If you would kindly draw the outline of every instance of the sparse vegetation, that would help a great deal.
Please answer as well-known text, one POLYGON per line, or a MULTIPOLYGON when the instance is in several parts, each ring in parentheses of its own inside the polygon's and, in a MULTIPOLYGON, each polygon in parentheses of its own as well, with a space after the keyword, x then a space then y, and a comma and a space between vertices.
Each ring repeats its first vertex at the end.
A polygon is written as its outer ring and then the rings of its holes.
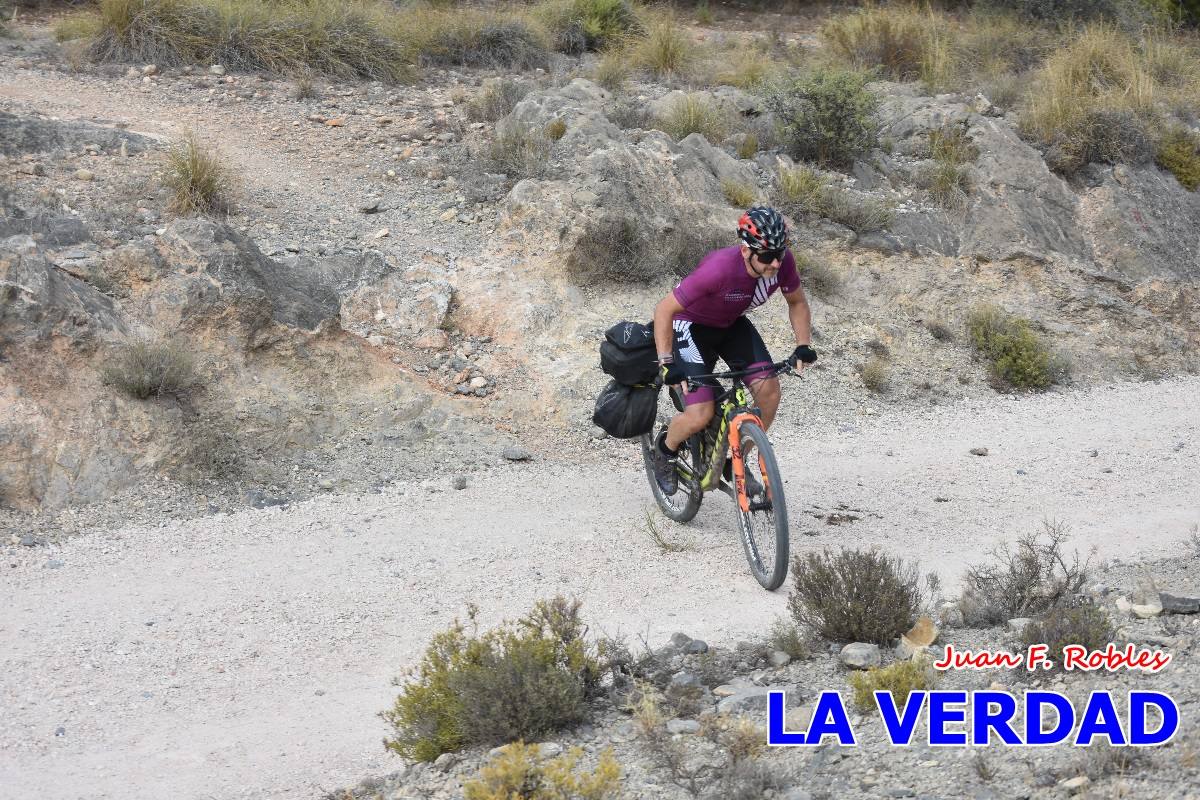
POLYGON ((789 599, 789 607, 794 621, 811 628, 824 638, 841 642, 873 642, 885 645, 910 627, 920 608, 921 598, 915 566, 873 550, 842 549, 839 553, 808 553, 794 558, 792 564, 794 587, 789 599))
POLYGON ((984 783, 989 783, 997 777, 998 771, 994 763, 985 751, 980 751, 972 760, 972 767, 977 777, 984 783))
POLYGON ((506 79, 497 79, 486 82, 477 96, 468 101, 465 108, 468 118, 477 121, 495 122, 508 115, 515 107, 531 90, 531 85, 506 79))
POLYGON ((1043 613, 1073 598, 1082 588, 1087 580, 1090 558, 1081 562, 1077 551, 1070 556, 1063 551, 1070 530, 1061 523, 1046 521, 1040 533, 1027 533, 1016 540, 1015 548, 1005 543, 993 552, 990 561, 970 566, 964 580, 964 589, 960 605, 966 622, 971 625, 995 624, 1011 618, 1043 613))
POLYGON ((167 154, 163 182, 172 192, 168 210, 176 215, 222 215, 231 211, 232 174, 217 154, 204 148, 194 135, 189 135, 180 143, 170 149, 167 154))
POLYGON ((580 603, 560 598, 539 602, 525 618, 481 634, 475 628, 472 608, 469 631, 457 620, 449 629, 434 636, 417 668, 400 682, 401 692, 392 708, 381 715, 393 726, 393 737, 384 744, 404 757, 428 762, 441 754, 472 744, 495 744, 540 736, 585 718, 588 700, 597 694, 602 666, 593 647, 584 638, 586 631, 579 614, 580 603))
POLYGON ((719 142, 727 136, 731 127, 729 117, 705 95, 700 93, 688 93, 677 98, 668 109, 665 115, 656 120, 656 126, 677 141, 693 133, 699 133, 710 142, 719 142))
POLYGON ((644 26, 635 9, 634 4, 626 0, 550 0, 539 5, 535 12, 549 30, 556 50, 569 54, 578 54, 588 51, 599 51, 612 46, 629 36, 644 33, 644 26))
POLYGON ((738 208, 747 208, 753 205, 757 195, 757 190, 751 185, 734 181, 727 178, 721 180, 722 191, 727 202, 731 205, 738 208))
POLYGON ((1075 607, 1055 607, 1046 612, 1044 617, 1027 625, 1022 633, 1022 641, 1026 648, 1032 644, 1045 643, 1049 648, 1048 656, 1055 662, 1055 669, 1063 669, 1063 646, 1078 645, 1090 650, 1103 650, 1115 635, 1115 630, 1106 612, 1089 602, 1075 607))
POLYGON ((874 356, 863 365, 861 375, 864 386, 871 392, 877 394, 886 392, 889 386, 890 378, 890 365, 886 358, 874 356))
POLYGON ((1020 389, 1044 389, 1053 384, 1064 368, 1059 360, 1054 358, 1049 348, 1033 330, 1028 320, 1008 313, 994 305, 983 305, 972 309, 967 321, 967 335, 976 353, 986 361, 993 379, 1000 385, 1020 389))
POLYGON ((740 159, 751 159, 759 152, 759 137, 754 131, 744 133, 737 147, 737 154, 740 159))
POLYGON ((542 34, 521 16, 488 11, 474 6, 465 5, 452 9, 406 8, 402 14, 392 13, 386 16, 388 30, 405 51, 407 58, 420 64, 446 66, 462 66, 501 69, 526 70, 549 66, 549 49, 542 34))
POLYGON ((179 342, 155 337, 137 339, 116 346, 99 373, 105 383, 136 399, 144 400, 154 396, 175 395, 192 387, 198 382, 194 358, 179 342))
POLYGON ((1156 159, 1158 165, 1172 173, 1183 187, 1190 191, 1196 191, 1200 186, 1200 136, 1182 126, 1172 126, 1163 136, 1158 145, 1156 159))
POLYGON ((613 48, 603 52, 596 66, 592 77, 600 86, 612 92, 618 92, 622 90, 628 81, 632 71, 626 54, 621 49, 613 48))
POLYGON ((695 543, 690 540, 673 541, 666 536, 660 528, 653 512, 647 510, 645 517, 647 535, 662 554, 694 551, 695 543))
POLYGON ((840 292, 843 282, 842 273, 823 260, 797 256, 797 265, 802 282, 808 291, 812 294, 823 299, 832 298, 840 292))
POLYGON ((555 119, 547 125, 545 133, 547 138, 552 141, 558 141, 564 136, 567 130, 567 125, 565 121, 561 119, 555 119))
POLYGON ((546 174, 550 168, 549 161, 553 144, 547 137, 543 131, 515 128, 497 134, 484 151, 484 163, 490 171, 505 174, 512 184, 521 179, 539 177, 546 174))
POLYGON ((924 659, 898 661, 885 668, 872 668, 864 672, 855 672, 849 676, 849 682, 853 690, 853 701, 857 709, 863 713, 870 713, 876 709, 874 691, 885 691, 889 693, 898 707, 902 707, 912 692, 928 690, 934 687, 934 675, 924 659))
POLYGON ((879 101, 866 87, 867 77, 865 73, 835 68, 822 68, 802 77, 779 80, 764 90, 765 104, 780 118, 788 151, 797 159, 837 168, 848 167, 858 156, 873 149, 878 144, 878 124, 876 116, 879 101))
POLYGON ((565 754, 546 761, 540 760, 538 745, 527 745, 519 741, 506 746, 502 752, 481 768, 479 776, 463 783, 464 800, 603 800, 617 795, 621 770, 610 748, 602 752, 594 769, 590 772, 581 771, 578 766, 584 754, 581 748, 575 748, 565 754))
POLYGON ((784 618, 778 618, 772 626, 768 639, 768 645, 773 649, 786 654, 796 661, 809 658, 810 652, 799 627, 791 621, 784 618))
POLYGON ((933 338, 938 341, 945 342, 951 342, 955 341, 955 335, 951 327, 942 319, 935 318, 925 320, 923 324, 933 338))
POLYGON ((609 215, 589 220, 582 234, 566 260, 567 271, 575 280, 584 283, 601 279, 624 283, 646 282, 667 275, 687 275, 707 253, 730 244, 727 234, 680 222, 669 234, 651 237, 634 219, 621 215, 609 215))
POLYGON ((294 99, 301 100, 311 99, 316 97, 317 93, 315 89, 312 75, 307 72, 301 72, 294 77, 291 95, 294 99))
POLYGON ((878 67, 890 78, 902 81, 923 79, 932 84, 945 68, 948 31, 946 20, 940 13, 920 9, 915 6, 893 5, 889 6, 869 6, 828 20, 821 28, 821 37, 834 55, 856 69, 869 70, 878 67))
POLYGON ((978 149, 967 135, 964 124, 946 123, 942 127, 929 131, 929 147, 933 163, 923 176, 923 183, 936 203, 947 209, 958 210, 965 206, 967 195, 971 187, 968 172, 964 165, 973 162, 978 156, 978 149))
POLYGON ((865 232, 886 229, 891 222, 893 215, 890 205, 869 195, 854 193, 839 184, 832 184, 828 176, 811 167, 802 164, 797 167, 783 170, 780 175, 776 205, 787 214, 794 217, 808 214, 826 218, 844 225, 858 232, 865 232))
POLYGON ((673 15, 668 13, 660 16, 650 24, 645 37, 636 40, 631 47, 631 57, 634 64, 660 79, 669 80, 686 75, 694 62, 696 54, 694 46, 673 15))

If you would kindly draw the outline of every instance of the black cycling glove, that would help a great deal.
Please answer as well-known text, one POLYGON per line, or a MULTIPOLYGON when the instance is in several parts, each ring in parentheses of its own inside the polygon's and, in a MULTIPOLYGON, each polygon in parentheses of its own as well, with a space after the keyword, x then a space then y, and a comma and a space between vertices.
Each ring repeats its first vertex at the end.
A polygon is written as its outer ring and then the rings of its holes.
POLYGON ((683 383, 687 381, 687 375, 682 366, 674 362, 670 362, 662 365, 661 369, 661 373, 663 384, 669 386, 683 383))
POLYGON ((805 364, 813 364, 817 359, 817 353, 808 345, 798 345, 787 361, 789 365, 794 368, 799 361, 805 364))

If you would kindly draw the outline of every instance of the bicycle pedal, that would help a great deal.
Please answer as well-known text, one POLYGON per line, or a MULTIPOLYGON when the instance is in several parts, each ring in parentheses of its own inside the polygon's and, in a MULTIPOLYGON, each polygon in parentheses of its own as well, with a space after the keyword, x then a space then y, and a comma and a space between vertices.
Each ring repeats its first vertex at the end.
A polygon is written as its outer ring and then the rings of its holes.
POLYGON ((762 511, 770 511, 773 507, 773 503, 769 500, 760 501, 749 503, 749 509, 751 512, 762 511))

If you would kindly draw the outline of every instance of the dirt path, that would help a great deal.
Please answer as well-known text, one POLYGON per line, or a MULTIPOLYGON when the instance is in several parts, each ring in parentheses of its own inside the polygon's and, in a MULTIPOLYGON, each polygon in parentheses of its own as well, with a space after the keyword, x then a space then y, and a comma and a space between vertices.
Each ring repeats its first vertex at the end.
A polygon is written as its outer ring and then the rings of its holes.
MULTIPOLYGON (((0 782, 12 796, 113 798, 308 797, 398 765, 379 745, 386 726, 375 716, 395 693, 387 682, 469 601, 479 604, 485 624, 523 612, 535 599, 563 591, 581 597, 594 627, 659 642, 676 629, 725 645, 761 634, 785 608, 787 588, 768 595, 751 580, 732 532, 730 506, 723 496, 712 497, 686 530, 661 522, 669 535, 694 540, 695 552, 659 554, 643 532, 649 495, 631 447, 608 443, 621 460, 572 465, 541 459, 483 474, 461 493, 402 486, 381 495, 324 497, 300 505, 78 537, 53 550, 8 550, 0 578, 0 782)), ((775 430, 792 499, 794 548, 874 544, 954 579, 994 543, 1034 528, 1048 515, 1072 525, 1076 546, 1126 560, 1170 554, 1200 517, 1195 478, 1200 437, 1194 406, 1200 379, 1191 378, 1044 396, 841 419, 801 418, 813 381, 797 391, 775 430), (839 509, 860 519, 834 527, 812 516, 839 509), (977 445, 990 448, 986 458, 967 453, 977 445)))

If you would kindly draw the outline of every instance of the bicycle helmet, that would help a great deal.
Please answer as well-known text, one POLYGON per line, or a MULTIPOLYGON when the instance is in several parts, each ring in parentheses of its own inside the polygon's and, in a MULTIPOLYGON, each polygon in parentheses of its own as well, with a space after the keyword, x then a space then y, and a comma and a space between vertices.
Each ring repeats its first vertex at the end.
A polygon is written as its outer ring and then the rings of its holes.
POLYGON ((738 223, 738 237, 753 251, 778 251, 787 247, 789 239, 788 227, 782 215, 775 208, 759 206, 750 209, 741 216, 738 223))

